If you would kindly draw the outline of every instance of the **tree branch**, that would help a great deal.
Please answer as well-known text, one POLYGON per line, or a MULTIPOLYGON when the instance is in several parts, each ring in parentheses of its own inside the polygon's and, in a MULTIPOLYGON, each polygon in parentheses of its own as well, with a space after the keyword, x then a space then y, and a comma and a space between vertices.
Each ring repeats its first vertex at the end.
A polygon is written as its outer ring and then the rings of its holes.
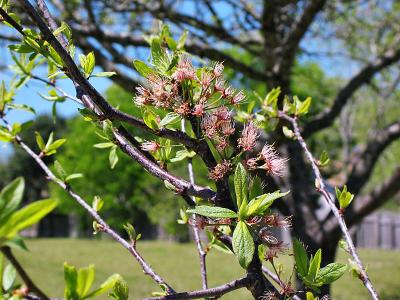
POLYGON ((175 299, 191 299, 208 298, 212 297, 213 298, 218 298, 227 293, 244 287, 248 287, 251 283, 251 280, 247 276, 242 278, 235 280, 220 286, 204 290, 177 293, 169 295, 143 299, 146 300, 154 300, 175 299))
POLYGON ((304 125, 303 136, 305 138, 318 131, 330 126, 334 121, 353 94, 364 84, 369 82, 378 72, 400 60, 400 49, 394 50, 392 49, 363 68, 340 90, 333 102, 333 105, 328 109, 313 118, 304 125))
MULTIPOLYGON (((153 278, 158 284, 162 284, 167 286, 169 294, 174 292, 171 286, 169 286, 161 276, 159 276, 143 258, 137 250, 135 245, 129 243, 124 239, 108 225, 94 209, 82 198, 72 190, 71 186, 57 178, 51 170, 47 166, 44 162, 39 155, 38 155, 25 144, 19 136, 16 136, 15 142, 30 156, 34 159, 41 169, 45 172, 47 179, 53 182, 59 186, 63 189, 81 206, 88 212, 97 223, 100 231, 104 232, 130 252, 133 256, 140 264, 145 274, 153 278)), ((7 125, 7 123, 3 118, 3 120, 7 125)))
POLYGON ((309 161, 312 167, 316 180, 316 188, 326 200, 331 210, 334 215, 346 242, 348 246, 350 255, 352 256, 359 269, 359 277, 370 294, 373 300, 377 300, 379 299, 378 295, 371 282, 362 262, 359 257, 353 242, 342 214, 336 206, 335 200, 327 190, 322 176, 317 165, 315 160, 306 143, 303 137, 300 132, 301 132, 297 122, 297 118, 295 116, 294 118, 287 115, 284 112, 280 111, 278 112, 279 117, 290 122, 293 127, 295 137, 301 146, 309 161))

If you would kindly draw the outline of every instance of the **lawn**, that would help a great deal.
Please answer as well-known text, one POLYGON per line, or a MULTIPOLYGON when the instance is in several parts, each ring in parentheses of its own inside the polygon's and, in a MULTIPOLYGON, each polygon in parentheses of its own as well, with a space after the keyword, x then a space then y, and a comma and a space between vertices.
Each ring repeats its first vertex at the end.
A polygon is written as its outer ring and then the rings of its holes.
MULTIPOLYGON (((64 261, 77 266, 86 266, 94 263, 96 267, 96 282, 99 283, 113 273, 120 273, 129 284, 131 299, 140 299, 146 296, 150 296, 151 292, 160 290, 148 276, 144 276, 139 266, 126 250, 111 241, 66 239, 41 239, 27 241, 30 252, 14 251, 18 257, 37 283, 41 287, 52 297, 63 297, 63 270, 62 266, 64 261)), ((162 242, 150 242, 144 241, 139 243, 138 247, 143 255, 166 280, 178 291, 201 288, 200 281, 197 254, 193 245, 162 242)), ((383 295, 382 299, 400 299, 400 252, 376 250, 368 250, 360 249, 361 258, 368 264, 368 271, 379 292, 383 295)), ((237 264, 234 256, 218 252, 214 250, 208 255, 207 262, 209 277, 209 285, 214 286, 242 276, 244 272, 237 264)), ((333 299, 369 299, 360 281, 352 278, 350 274, 345 274, 333 287, 333 299)), ((243 289, 227 295, 222 299, 251 299, 249 292, 243 289)), ((339 256, 339 261, 347 261, 345 256, 342 252, 339 256)), ((290 257, 282 261, 290 264, 290 257)), ((285 275, 289 276, 290 272, 286 270, 285 275)))

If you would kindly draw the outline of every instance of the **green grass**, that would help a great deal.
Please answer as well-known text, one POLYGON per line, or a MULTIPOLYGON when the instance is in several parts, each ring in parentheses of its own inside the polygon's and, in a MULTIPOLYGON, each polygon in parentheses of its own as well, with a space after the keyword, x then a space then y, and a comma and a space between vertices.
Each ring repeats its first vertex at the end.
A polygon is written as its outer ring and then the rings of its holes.
MULTIPOLYGON (((110 241, 62 239, 41 239, 26 241, 31 252, 14 251, 17 256, 37 283, 41 287, 52 297, 62 297, 64 285, 63 280, 63 261, 80 267, 95 263, 96 269, 96 285, 113 273, 120 273, 129 284, 131 299, 139 299, 151 295, 151 291, 160 291, 159 287, 147 276, 143 274, 138 264, 124 248, 110 241)), ((144 242, 139 242, 138 249, 160 275, 178 291, 192 290, 201 288, 197 254, 194 246, 190 244, 180 244, 164 242, 144 242)), ((400 299, 400 253, 394 251, 362 250, 359 254, 366 263, 373 282, 380 293, 384 293, 384 299, 400 299)), ((212 250, 207 257, 207 263, 210 287, 218 285, 237 278, 244 274, 233 256, 212 250)), ((370 299, 360 281, 346 273, 342 278, 333 285, 333 299, 370 299)), ((249 292, 243 289, 227 295, 222 299, 251 299, 249 292)), ((286 257, 280 261, 290 265, 291 259, 286 257)), ((347 259, 344 254, 340 254, 338 260, 343 262, 347 259)), ((290 275, 289 270, 284 273, 284 277, 290 275)))

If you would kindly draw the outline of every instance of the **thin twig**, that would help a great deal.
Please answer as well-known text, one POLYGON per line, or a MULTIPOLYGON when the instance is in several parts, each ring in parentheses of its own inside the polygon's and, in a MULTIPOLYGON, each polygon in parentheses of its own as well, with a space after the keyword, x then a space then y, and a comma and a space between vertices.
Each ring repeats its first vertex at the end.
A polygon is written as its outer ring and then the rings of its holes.
POLYGON ((279 117, 288 121, 292 124, 295 136, 298 141, 303 149, 307 157, 311 164, 314 174, 316 178, 316 184, 317 190, 325 199, 338 222, 346 242, 348 246, 350 255, 352 256, 359 269, 359 276, 364 285, 367 289, 371 295, 372 299, 376 300, 380 299, 378 295, 372 284, 360 258, 359 257, 348 229, 344 219, 338 208, 336 207, 335 200, 327 190, 322 176, 314 158, 301 134, 301 132, 296 117, 291 117, 284 113, 284 112, 279 111, 279 117))
POLYGON ((14 267, 23 281, 26 285, 29 291, 29 292, 33 292, 35 294, 42 300, 50 300, 50 299, 33 281, 22 266, 14 255, 9 247, 1 247, 0 249, 1 251, 8 260, 14 267))
POLYGON ((251 284, 251 280, 247 276, 242 278, 238 279, 217 287, 208 289, 188 292, 182 292, 170 295, 163 296, 143 299, 146 300, 153 300, 176 299, 188 299, 209 298, 216 299, 229 292, 245 287, 249 286, 251 284))
MULTIPOLYGON (((38 155, 27 145, 23 142, 21 138, 17 135, 15 138, 16 143, 21 146, 22 149, 30 156, 31 156, 45 173, 47 177, 47 179, 55 183, 63 189, 81 206, 90 214, 97 223, 100 230, 104 232, 129 251, 140 264, 145 274, 151 277, 159 284, 165 285, 167 288, 169 293, 174 293, 174 291, 170 285, 166 283, 164 279, 161 278, 142 257, 135 247, 124 239, 108 225, 94 209, 82 198, 72 190, 71 186, 57 178, 51 170, 47 166, 44 162, 39 155, 38 155)), ((3 122, 11 129, 6 120, 2 118, 3 122)))
MULTIPOLYGON (((200 266, 202 281, 202 285, 204 291, 208 288, 207 278, 206 259, 206 252, 205 252, 201 241, 199 229, 196 225, 196 219, 197 217, 194 213, 191 218, 194 221, 191 227, 192 227, 194 235, 195 244, 196 244, 200 262, 200 266)), ((195 180, 194 175, 192 159, 190 157, 188 160, 188 170, 190 183, 193 185, 195 184, 195 180)), ((181 128, 182 132, 186 133, 185 124, 185 119, 181 119, 181 128)), ((195 204, 195 200, 193 196, 192 199, 195 204)))

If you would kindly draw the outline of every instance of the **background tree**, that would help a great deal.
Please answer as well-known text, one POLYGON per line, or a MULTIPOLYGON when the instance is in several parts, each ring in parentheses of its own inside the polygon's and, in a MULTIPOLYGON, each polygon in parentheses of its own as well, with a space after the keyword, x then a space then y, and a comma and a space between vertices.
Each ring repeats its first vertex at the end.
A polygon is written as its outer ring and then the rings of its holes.
MULTIPOLYGON (((204 58, 223 61, 237 73, 238 83, 242 76, 256 82, 264 82, 266 90, 279 86, 285 95, 292 95, 291 81, 296 59, 307 52, 320 54, 320 49, 302 49, 302 41, 312 34, 315 41, 341 43, 349 65, 352 61, 359 71, 340 86, 332 99, 323 99, 320 111, 315 111, 302 125, 302 136, 315 141, 320 131, 333 125, 352 97, 374 79, 379 79, 387 70, 389 79, 396 76, 393 68, 400 58, 400 49, 396 48, 399 32, 395 25, 399 6, 394 2, 379 3, 364 1, 348 3, 317 1, 272 1, 256 2, 250 6, 247 2, 223 1, 216 4, 206 1, 192 1, 172 2, 141 1, 125 2, 114 1, 52 2, 60 14, 60 18, 70 23, 77 45, 86 52, 94 50, 98 63, 108 71, 115 71, 119 74, 112 79, 130 92, 136 84, 129 70, 124 74, 124 69, 132 67, 130 58, 126 55, 132 47, 147 47, 146 40, 141 37, 143 33, 151 33, 154 18, 162 19, 173 24, 172 29, 178 32, 182 26, 189 27, 193 32, 193 36, 186 48, 189 52, 204 58), (232 55, 228 47, 250 58, 247 62, 232 55), (86 15, 77 15, 80 9, 86 10, 86 15), (367 12, 371 18, 363 18, 367 12), (88 37, 96 39, 93 43, 88 37)), ((292 191, 290 200, 278 206, 283 215, 294 215, 293 235, 302 237, 313 253, 319 247, 325 252, 323 265, 334 259, 337 243, 341 235, 338 224, 332 214, 324 215, 314 214, 315 208, 324 204, 314 191, 314 177, 310 170, 308 177, 303 172, 309 169, 298 142, 281 139, 273 133, 262 136, 264 142, 279 139, 279 149, 289 156, 289 175, 282 181, 274 181, 268 177, 264 178, 267 188, 290 187, 292 191)), ((396 118, 376 128, 376 133, 368 138, 359 152, 347 156, 352 158, 346 164, 350 168, 342 181, 347 184, 350 191, 359 194, 370 178, 378 158, 383 152, 400 134, 400 123, 396 118)), ((370 192, 358 198, 346 213, 346 219, 349 225, 353 225, 393 196, 398 192, 399 169, 395 169, 390 177, 372 188, 370 192)), ((228 207, 229 201, 221 201, 228 207)), ((376 80, 378 85, 385 81, 376 80)))

